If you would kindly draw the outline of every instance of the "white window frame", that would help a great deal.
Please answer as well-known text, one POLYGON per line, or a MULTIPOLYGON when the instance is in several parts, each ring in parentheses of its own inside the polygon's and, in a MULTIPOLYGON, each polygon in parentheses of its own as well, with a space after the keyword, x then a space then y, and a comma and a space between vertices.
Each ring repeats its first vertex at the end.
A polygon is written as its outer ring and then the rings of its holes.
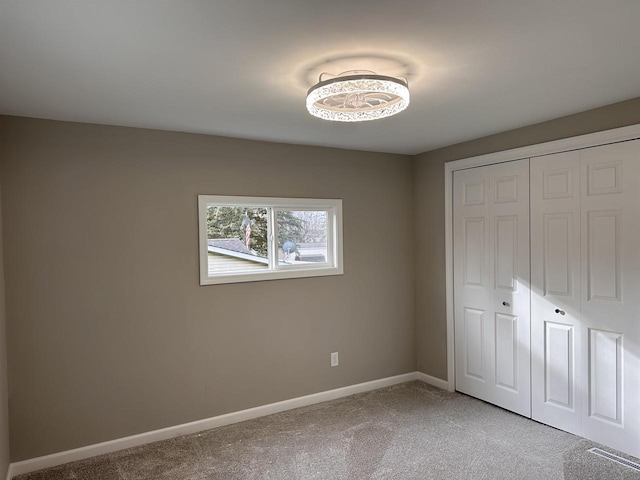
POLYGON ((207 195, 198 195, 199 253, 200 275, 200 285, 206 285, 282 279, 338 275, 343 274, 342 200, 336 199, 285 198, 207 195), (268 214, 268 228, 269 262, 267 270, 229 273, 223 273, 209 277, 208 267, 207 208, 213 205, 218 206, 267 208, 268 214), (285 210, 315 210, 327 212, 327 262, 321 263, 290 265, 278 265, 278 244, 276 223, 278 212, 285 210))

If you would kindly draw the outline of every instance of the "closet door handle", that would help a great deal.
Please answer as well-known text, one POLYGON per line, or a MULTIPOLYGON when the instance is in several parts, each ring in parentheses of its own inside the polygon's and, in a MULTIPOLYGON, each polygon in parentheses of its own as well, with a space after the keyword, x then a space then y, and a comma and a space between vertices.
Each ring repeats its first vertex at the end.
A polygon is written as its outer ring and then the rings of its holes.
POLYGON ((565 311, 564 311, 560 309, 556 308, 555 311, 555 313, 562 315, 565 315, 565 311))
POLYGON ((510 306, 510 303, 506 301, 504 301, 503 300, 502 305, 508 307, 510 306))

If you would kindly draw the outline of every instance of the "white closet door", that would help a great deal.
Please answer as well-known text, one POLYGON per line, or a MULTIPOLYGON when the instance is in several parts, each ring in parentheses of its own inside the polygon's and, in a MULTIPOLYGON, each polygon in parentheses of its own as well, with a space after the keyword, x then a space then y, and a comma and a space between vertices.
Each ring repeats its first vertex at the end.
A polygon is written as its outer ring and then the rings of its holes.
POLYGON ((526 416, 530 416, 530 341, 529 243, 529 160, 506 163, 454 172, 454 265, 456 389, 526 416))
POLYGON ((535 420, 578 434, 635 456, 640 456, 640 141, 632 141, 531 159, 531 230, 532 296, 531 300, 532 416, 535 420))
POLYGON ((579 386, 581 378, 583 331, 581 327, 580 222, 580 152, 574 151, 531 159, 531 314, 532 418, 543 423, 577 434, 581 434, 582 396, 579 386))
POLYGON ((640 140, 581 150, 582 298, 581 304, 585 338, 582 371, 583 425, 582 435, 640 458, 640 140))

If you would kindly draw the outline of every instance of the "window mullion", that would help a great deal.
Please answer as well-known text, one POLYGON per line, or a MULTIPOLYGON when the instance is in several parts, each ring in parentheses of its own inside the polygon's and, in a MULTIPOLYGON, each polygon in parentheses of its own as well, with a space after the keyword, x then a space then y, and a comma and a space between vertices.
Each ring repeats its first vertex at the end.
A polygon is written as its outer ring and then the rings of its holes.
POLYGON ((277 217, 276 208, 270 206, 269 210, 268 233, 269 269, 274 271, 277 270, 278 261, 277 254, 277 247, 278 243, 277 232, 277 226, 276 219, 277 217))

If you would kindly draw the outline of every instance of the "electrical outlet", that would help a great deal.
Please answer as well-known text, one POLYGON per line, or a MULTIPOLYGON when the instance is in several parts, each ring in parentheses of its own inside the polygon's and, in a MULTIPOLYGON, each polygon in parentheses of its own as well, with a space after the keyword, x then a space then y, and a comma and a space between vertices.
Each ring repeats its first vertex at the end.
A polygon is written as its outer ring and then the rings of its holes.
POLYGON ((334 352, 332 353, 331 354, 331 367, 334 367, 339 365, 339 361, 338 352, 334 352))

